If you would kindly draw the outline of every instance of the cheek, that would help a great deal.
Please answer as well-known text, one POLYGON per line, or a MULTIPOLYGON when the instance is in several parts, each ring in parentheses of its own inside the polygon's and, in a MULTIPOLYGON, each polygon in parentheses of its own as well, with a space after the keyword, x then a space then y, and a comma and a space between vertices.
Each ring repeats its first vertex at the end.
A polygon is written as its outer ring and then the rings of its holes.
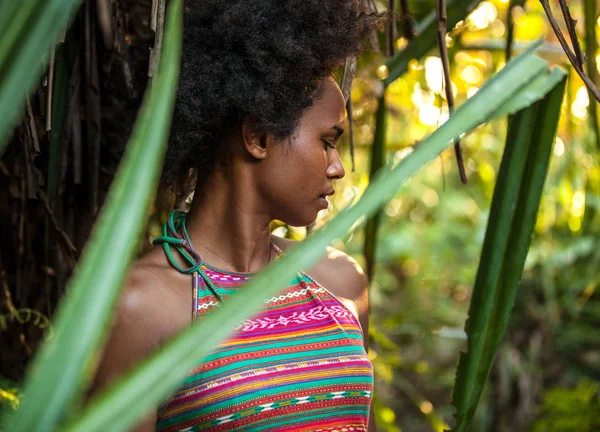
POLYGON ((294 154, 289 156, 286 182, 294 183, 292 186, 298 193, 304 192, 313 193, 315 186, 322 188, 326 179, 327 161, 327 154, 321 149, 313 145, 312 147, 298 149, 294 154))
POLYGON ((300 149, 290 149, 285 156, 278 161, 274 161, 270 168, 269 190, 268 194, 273 211, 273 217, 293 226, 308 226, 316 219, 318 212, 322 209, 319 204, 318 197, 323 192, 327 184, 326 170, 327 166, 327 154, 321 149, 300 149))
POLYGON ((326 184, 327 156, 325 152, 313 144, 313 147, 301 146, 282 152, 281 157, 273 160, 270 167, 271 191, 273 198, 285 205, 291 203, 295 203, 300 204, 304 199, 323 192, 322 190, 326 184))

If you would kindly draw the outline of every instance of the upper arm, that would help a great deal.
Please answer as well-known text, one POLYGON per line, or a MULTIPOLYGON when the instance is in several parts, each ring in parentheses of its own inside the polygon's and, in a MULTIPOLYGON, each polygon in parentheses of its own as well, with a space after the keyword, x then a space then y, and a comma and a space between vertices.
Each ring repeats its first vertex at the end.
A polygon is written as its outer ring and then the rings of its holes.
MULTIPOLYGON (((368 281, 364 272, 358 263, 348 255, 331 247, 327 247, 327 257, 308 271, 312 278, 324 286, 336 296, 341 299, 347 299, 352 305, 363 331, 363 341, 365 349, 368 354, 369 313, 368 281)), ((293 246, 296 242, 276 237, 271 238, 284 251, 293 246)), ((371 405, 368 428, 368 432, 376 432, 375 416, 371 405)))
MULTIPOLYGON (((159 343, 158 332, 151 330, 155 323, 150 322, 152 315, 149 311, 146 285, 148 278, 141 277, 140 271, 136 269, 129 274, 120 298, 108 341, 104 348, 96 374, 89 393, 90 397, 101 391, 121 377, 123 373, 132 367, 155 350, 159 343)), ((154 431, 156 427, 156 408, 152 410, 133 430, 140 432, 154 431)))
MULTIPOLYGON (((328 252, 328 263, 329 269, 328 273, 335 276, 335 280, 331 280, 332 286, 335 291, 334 294, 341 296, 353 302, 363 331, 363 342, 365 350, 368 354, 369 328, 369 310, 368 281, 364 272, 357 262, 346 254, 334 249, 328 252)), ((376 432, 376 427, 375 416, 373 412, 373 407, 371 404, 370 411, 368 429, 369 432, 376 432)))
MULTIPOLYGON (((307 272, 310 276, 341 300, 348 300, 343 302, 356 316, 363 330, 365 350, 368 350, 369 308, 368 282, 364 272, 356 260, 345 253, 331 247, 327 247, 326 257, 307 272)), ((294 246, 297 242, 272 235, 271 240, 284 251, 294 246)))
POLYGON ((365 350, 368 350, 369 313, 369 306, 368 283, 365 273, 357 262, 352 258, 345 254, 343 265, 341 265, 342 270, 338 272, 343 274, 340 282, 344 284, 343 288, 346 293, 346 297, 354 302, 358 315, 359 321, 363 330, 365 350))
POLYGON ((333 248, 328 248, 327 254, 327 258, 325 262, 326 268, 324 272, 327 276, 326 287, 335 295, 351 302, 354 310, 361 325, 363 332, 365 349, 368 349, 369 307, 368 282, 364 272, 356 260, 344 253, 333 248))

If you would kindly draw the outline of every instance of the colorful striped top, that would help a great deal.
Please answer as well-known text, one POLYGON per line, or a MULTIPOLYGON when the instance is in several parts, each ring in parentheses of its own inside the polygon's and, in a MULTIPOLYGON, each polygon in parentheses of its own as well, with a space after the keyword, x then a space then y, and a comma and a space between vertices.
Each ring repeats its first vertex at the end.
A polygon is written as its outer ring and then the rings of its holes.
MULTIPOLYGON (((196 367, 159 410, 156 430, 161 431, 311 431, 366 431, 373 387, 373 372, 371 363, 363 346, 362 330, 356 317, 332 294, 306 274, 300 272, 290 285, 275 296, 266 300, 263 309, 252 317, 240 323, 233 334, 196 367)), ((204 264, 202 268, 224 300, 235 294, 252 275, 247 273, 225 272, 204 264)), ((197 321, 219 304, 200 275, 193 273, 193 321, 197 321)), ((274 245, 273 252, 275 259, 283 253, 274 245)))

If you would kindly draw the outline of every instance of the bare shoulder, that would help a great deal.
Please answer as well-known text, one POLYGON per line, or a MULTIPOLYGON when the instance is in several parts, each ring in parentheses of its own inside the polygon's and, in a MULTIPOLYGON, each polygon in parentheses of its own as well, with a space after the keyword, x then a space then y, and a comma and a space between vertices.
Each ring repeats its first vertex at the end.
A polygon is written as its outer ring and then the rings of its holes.
MULTIPOLYGON (((182 275, 170 268, 160 249, 154 249, 132 264, 125 279, 111 328, 109 338, 105 346, 88 395, 93 395, 117 379, 125 372, 153 353, 169 338, 191 324, 191 281, 189 276, 182 275)), ((156 427, 156 409, 154 406, 133 430, 137 432, 145 432, 154 431, 156 427)))
POLYGON ((168 270, 155 260, 152 253, 135 261, 131 266, 125 280, 118 305, 117 312, 117 320, 122 321, 134 321, 139 324, 143 323, 148 324, 153 321, 153 315, 156 319, 156 313, 160 304, 160 300, 169 296, 169 285, 168 278, 164 276, 168 270))
MULTIPOLYGON (((161 273, 160 268, 145 260, 139 260, 132 264, 125 279, 117 307, 116 316, 117 331, 140 325, 152 325, 152 316, 157 313, 156 307, 159 303, 159 299, 165 296, 164 289, 160 275, 161 273), (126 326, 123 324, 132 324, 126 326)), ((151 332, 154 337, 158 336, 155 332, 151 332)))
POLYGON ((184 281, 190 296, 189 300, 183 292, 181 283, 176 276, 184 276, 172 271, 157 259, 159 255, 151 253, 132 263, 125 280, 112 322, 109 339, 104 349, 94 385, 95 390, 107 384, 128 369, 152 353, 168 338, 191 322, 191 310, 191 282, 184 281))
MULTIPOLYGON (((306 272, 335 295, 356 302, 364 303, 364 299, 367 294, 367 280, 364 272, 356 260, 344 252, 329 246, 327 246, 326 255, 315 264, 312 268, 307 270, 306 272)), ((291 240, 273 236, 271 241, 284 251, 294 246, 298 242, 291 240)))

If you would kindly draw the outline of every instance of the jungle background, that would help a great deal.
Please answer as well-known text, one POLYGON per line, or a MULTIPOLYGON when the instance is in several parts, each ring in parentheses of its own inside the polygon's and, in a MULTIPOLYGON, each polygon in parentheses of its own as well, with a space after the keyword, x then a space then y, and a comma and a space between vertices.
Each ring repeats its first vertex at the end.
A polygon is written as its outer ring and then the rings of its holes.
MULTIPOLYGON (((151 0, 90 1, 86 1, 52 57, 52 69, 25 107, 21 124, 0 161, 0 398, 1 405, 17 407, 22 396, 20 385, 27 363, 44 333, 52 330, 52 315, 86 241, 118 165, 146 88, 157 26, 151 0)), ((363 230, 335 245, 371 269, 371 356, 376 370, 376 414, 380 431, 441 431, 453 416, 450 398, 459 351, 465 346, 464 324, 481 249, 494 184, 506 136, 505 120, 485 125, 461 141, 468 184, 462 185, 452 149, 409 181, 385 208, 372 266, 363 258, 363 230)), ((600 249, 599 245, 600 173, 597 107, 580 78, 571 71, 548 176, 526 267, 508 330, 495 361, 474 425, 474 431, 591 431, 600 429, 600 279, 600 249)), ((495 0, 481 2, 466 20, 460 21, 447 37, 453 93, 457 105, 477 92, 482 83, 504 65, 507 33, 512 32, 515 52, 538 37, 546 40, 537 54, 557 65, 572 69, 538 1, 513 2, 495 0)), ((352 91, 354 152, 354 171, 348 137, 341 144, 347 175, 337 185, 331 208, 320 215, 315 231, 361 195, 368 185, 376 108, 387 69, 382 64, 391 51, 404 49, 413 26, 435 8, 434 1, 408 1, 409 16, 402 14, 393 29, 370 42, 371 50, 360 57, 352 91)), ((439 52, 434 48, 387 89, 388 122, 386 149, 388 159, 400 160, 448 117, 439 52)), ((185 199, 159 190, 145 233, 139 244, 140 254, 158 234, 166 213, 174 206, 185 207, 185 199)), ((586 1, 569 4, 583 42, 586 1)), ((281 236, 302 240, 308 231, 275 223, 272 228, 281 236)), ((587 72, 598 83, 596 71, 587 72)), ((388 2, 376 5, 383 11, 388 2)))

